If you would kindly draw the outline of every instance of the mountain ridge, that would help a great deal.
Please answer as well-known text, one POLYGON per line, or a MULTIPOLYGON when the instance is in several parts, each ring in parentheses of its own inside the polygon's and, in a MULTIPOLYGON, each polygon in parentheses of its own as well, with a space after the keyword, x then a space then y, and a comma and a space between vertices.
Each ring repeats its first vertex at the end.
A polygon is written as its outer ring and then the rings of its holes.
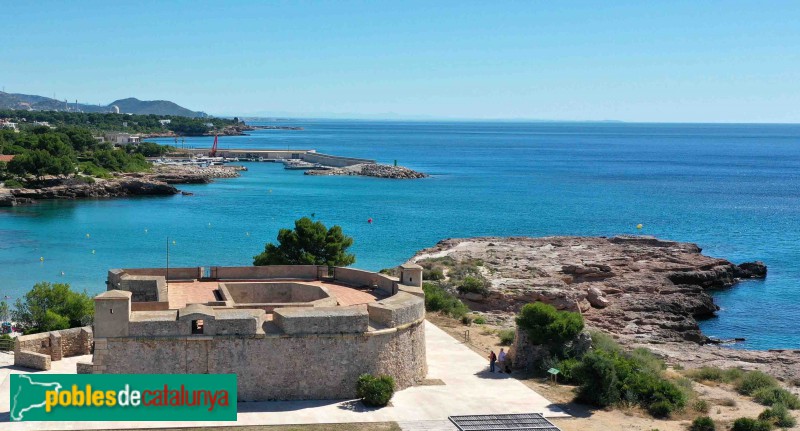
POLYGON ((8 93, 0 91, 0 109, 77 112, 98 113, 104 113, 115 112, 114 106, 118 107, 120 113, 126 113, 144 115, 152 114, 157 115, 167 115, 189 117, 208 117, 207 113, 200 111, 193 111, 168 100, 154 100, 148 101, 130 97, 116 100, 105 106, 75 103, 71 103, 43 96, 17 93, 8 93))

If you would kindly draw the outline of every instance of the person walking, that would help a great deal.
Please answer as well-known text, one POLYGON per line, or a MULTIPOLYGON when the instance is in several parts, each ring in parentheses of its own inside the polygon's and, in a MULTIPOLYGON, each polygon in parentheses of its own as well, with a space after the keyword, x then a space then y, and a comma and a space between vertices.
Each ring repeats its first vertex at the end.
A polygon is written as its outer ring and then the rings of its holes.
POLYGON ((506 359, 506 353, 503 348, 501 348, 498 356, 498 360, 499 372, 502 373, 504 372, 506 359))
POLYGON ((493 350, 491 350, 489 356, 488 355, 490 366, 490 372, 494 372, 495 370, 495 363, 497 359, 497 358, 493 350))

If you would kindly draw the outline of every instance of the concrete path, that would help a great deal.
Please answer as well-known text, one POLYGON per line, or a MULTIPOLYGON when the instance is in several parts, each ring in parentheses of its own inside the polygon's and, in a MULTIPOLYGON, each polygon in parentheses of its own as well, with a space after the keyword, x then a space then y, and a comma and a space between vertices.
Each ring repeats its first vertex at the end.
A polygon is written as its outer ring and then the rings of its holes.
MULTIPOLYGON (((111 429, 135 428, 266 425, 397 421, 407 430, 443 430, 454 429, 446 418, 451 415, 517 413, 540 413, 548 417, 563 417, 568 416, 541 396, 507 374, 490 373, 485 359, 429 322, 425 322, 426 345, 429 370, 428 379, 440 379, 445 385, 417 386, 397 392, 391 402, 391 406, 379 409, 366 408, 357 400, 339 401, 296 401, 239 403, 237 422, 142 422, 6 423, 0 424, 0 429, 11 431, 22 430, 111 429)), ((7 397, 9 392, 8 374, 21 372, 12 368, 0 366, 0 421, 9 421, 9 405, 7 397)), ((59 362, 52 363, 65 372, 59 362)))

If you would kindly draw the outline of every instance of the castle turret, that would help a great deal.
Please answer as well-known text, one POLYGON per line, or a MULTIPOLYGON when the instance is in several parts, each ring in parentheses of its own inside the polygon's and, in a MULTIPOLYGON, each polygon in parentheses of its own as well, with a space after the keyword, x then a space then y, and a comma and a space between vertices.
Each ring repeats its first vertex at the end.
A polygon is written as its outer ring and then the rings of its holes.
POLYGON ((129 332, 129 324, 131 309, 131 302, 132 292, 117 290, 110 290, 100 294, 95 297, 94 338, 121 337, 128 336, 129 332))
POLYGON ((423 269, 420 265, 408 263, 400 265, 400 283, 404 285, 418 287, 422 287, 422 275, 423 269))

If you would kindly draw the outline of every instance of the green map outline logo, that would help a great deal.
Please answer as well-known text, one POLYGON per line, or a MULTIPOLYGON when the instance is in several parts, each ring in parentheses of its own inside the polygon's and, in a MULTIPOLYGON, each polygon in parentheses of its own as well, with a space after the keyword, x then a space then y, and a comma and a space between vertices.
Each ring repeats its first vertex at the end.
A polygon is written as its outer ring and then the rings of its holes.
POLYGON ((15 421, 231 421, 237 420, 237 379, 235 374, 11 374, 10 379, 10 420, 15 421))

